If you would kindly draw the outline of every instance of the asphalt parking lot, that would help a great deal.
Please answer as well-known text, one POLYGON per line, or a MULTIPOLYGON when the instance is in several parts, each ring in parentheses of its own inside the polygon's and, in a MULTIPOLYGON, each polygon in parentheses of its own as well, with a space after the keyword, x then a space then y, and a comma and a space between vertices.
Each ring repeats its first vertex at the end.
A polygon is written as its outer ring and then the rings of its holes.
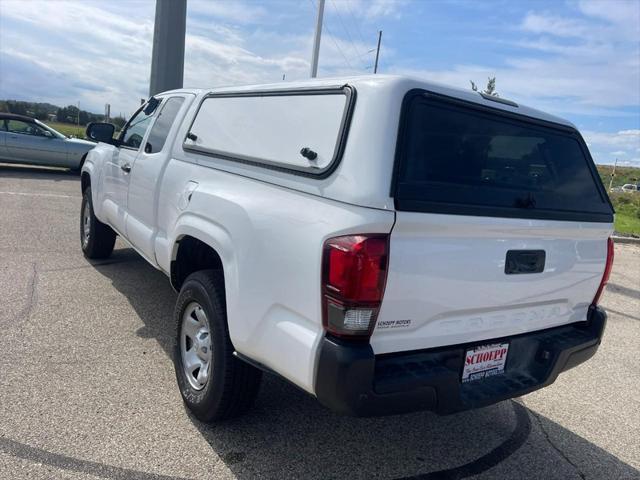
POLYGON ((554 385, 514 401, 446 417, 425 413, 374 419, 344 418, 325 410, 314 399, 276 378, 266 377, 255 408, 247 417, 214 426, 202 425, 185 411, 176 387, 170 353, 174 293, 165 276, 148 265, 119 239, 111 259, 91 264, 81 254, 78 235, 80 192, 78 175, 62 171, 0 165, 0 479, 86 479, 334 478, 431 479, 477 478, 614 479, 640 478, 640 245, 616 245, 616 258, 611 282, 602 302, 610 315, 603 345, 592 361, 562 375, 554 385))

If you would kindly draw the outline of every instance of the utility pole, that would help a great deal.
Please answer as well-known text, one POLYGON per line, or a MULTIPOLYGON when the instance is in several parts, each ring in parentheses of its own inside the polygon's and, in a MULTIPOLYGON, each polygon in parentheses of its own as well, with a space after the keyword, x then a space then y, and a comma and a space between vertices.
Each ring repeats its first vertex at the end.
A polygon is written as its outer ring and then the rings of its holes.
POLYGON ((376 53, 374 69, 374 74, 376 74, 378 69, 378 65, 381 42, 382 33, 381 29, 378 33, 378 39, 376 53))
POLYGON ((310 74, 311 78, 316 78, 317 76, 318 63, 320 44, 322 30, 323 16, 324 10, 325 0, 318 0, 318 11, 316 27, 312 55, 311 66, 311 70, 310 74))
POLYGON ((618 159, 616 158, 612 172, 610 177, 609 190, 610 191, 611 191, 612 185, 613 179, 614 181, 615 172, 617 164, 618 159))
POLYGON ((164 91, 183 87, 185 41, 186 27, 186 0, 156 0, 156 4, 152 56, 149 95, 151 96, 164 91))

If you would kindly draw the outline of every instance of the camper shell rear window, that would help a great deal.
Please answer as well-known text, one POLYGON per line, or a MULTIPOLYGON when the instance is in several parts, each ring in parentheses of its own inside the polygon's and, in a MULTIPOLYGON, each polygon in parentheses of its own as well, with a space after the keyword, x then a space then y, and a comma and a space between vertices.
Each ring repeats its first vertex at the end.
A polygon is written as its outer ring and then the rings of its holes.
POLYGON ((421 91, 412 91, 405 97, 401 119, 392 192, 397 210, 451 214, 578 221, 613 222, 613 210, 585 144, 580 135, 572 128, 421 91))
POLYGON ((183 144, 184 149, 214 157, 296 174, 323 178, 329 175, 338 165, 345 145, 356 92, 349 86, 318 89, 308 89, 209 94, 202 101, 183 144))

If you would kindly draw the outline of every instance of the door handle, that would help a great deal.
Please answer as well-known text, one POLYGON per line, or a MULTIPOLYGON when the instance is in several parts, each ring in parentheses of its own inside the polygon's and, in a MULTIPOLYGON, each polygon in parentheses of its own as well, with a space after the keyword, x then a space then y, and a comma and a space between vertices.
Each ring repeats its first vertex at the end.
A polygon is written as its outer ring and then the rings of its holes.
POLYGON ((120 166, 121 170, 122 170, 126 173, 129 173, 131 170, 131 165, 127 163, 120 166))

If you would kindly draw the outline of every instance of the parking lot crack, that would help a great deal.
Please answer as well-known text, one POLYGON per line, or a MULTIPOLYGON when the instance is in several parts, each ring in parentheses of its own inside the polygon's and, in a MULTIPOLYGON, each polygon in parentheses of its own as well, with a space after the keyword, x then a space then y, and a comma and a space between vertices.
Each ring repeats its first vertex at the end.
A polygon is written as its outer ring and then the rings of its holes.
POLYGON ((542 420, 539 414, 531 410, 529 411, 534 415, 547 442, 568 464, 572 466, 581 479, 586 480, 586 476, 574 462, 552 441, 548 432, 543 425, 542 420))
POLYGON ((34 262, 32 265, 32 273, 29 279, 27 287, 27 303, 20 314, 20 318, 23 318, 27 320, 30 318, 37 303, 37 296, 38 274, 37 264, 34 262))

